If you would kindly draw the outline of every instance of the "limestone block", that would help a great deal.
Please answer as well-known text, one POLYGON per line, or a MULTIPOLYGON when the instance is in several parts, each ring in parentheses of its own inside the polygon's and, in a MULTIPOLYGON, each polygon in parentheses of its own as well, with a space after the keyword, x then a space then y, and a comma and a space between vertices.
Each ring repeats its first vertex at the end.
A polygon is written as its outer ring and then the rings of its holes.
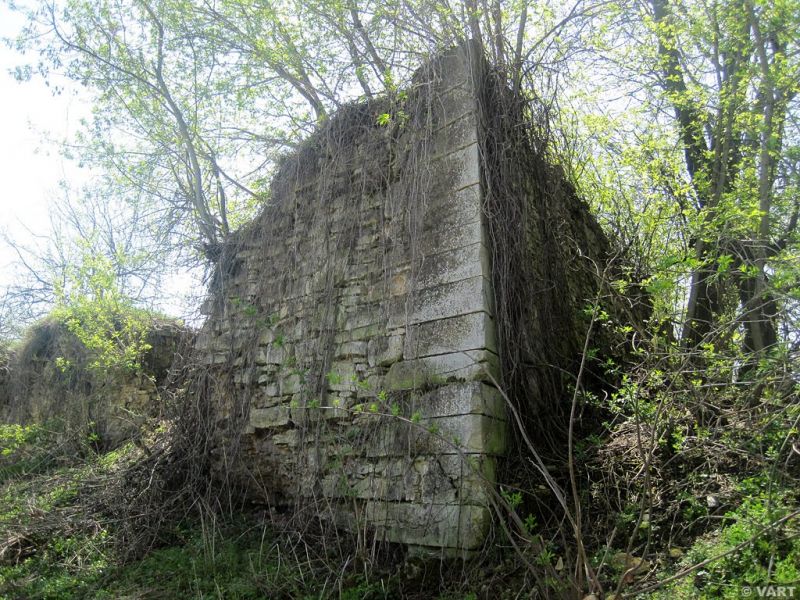
POLYGON ((411 305, 408 309, 403 305, 395 305, 389 318, 389 326, 399 326, 435 320, 482 311, 492 313, 491 307, 493 302, 490 283, 484 276, 480 276, 417 291, 411 299, 411 305))
POLYGON ((467 505, 401 503, 375 501, 367 501, 364 514, 368 522, 378 529, 386 541, 410 544, 468 549, 477 548, 483 543, 491 525, 491 514, 486 507, 467 505))
POLYGON ((490 273, 490 259, 488 250, 482 243, 478 242, 461 247, 434 254, 423 255, 416 265, 414 276, 415 288, 420 289, 458 281, 490 273))
POLYGON ((286 348, 282 345, 278 345, 272 343, 265 348, 260 346, 256 354, 255 361, 256 364, 261 366, 266 365, 279 365, 285 362, 287 355, 286 348))
POLYGON ((415 455, 481 454, 492 455, 504 455, 507 445, 508 427, 505 421, 478 414, 467 414, 462 415, 423 419, 415 423, 407 423, 400 421, 385 421, 379 425, 380 435, 377 435, 367 449, 367 455, 371 457, 415 455))
POLYGON ((404 358, 408 359, 484 348, 496 351, 496 337, 494 321, 486 312, 477 312, 450 318, 424 322, 409 326, 404 345, 404 358))
POLYGON ((383 322, 377 322, 373 324, 362 327, 360 327, 347 331, 341 332, 342 338, 337 339, 342 339, 345 337, 352 340, 370 340, 384 333, 386 327, 384 318, 383 322))
POLYGON ((352 284, 353 283, 363 284, 364 282, 368 281, 371 269, 369 264, 349 264, 346 270, 344 280, 352 284))
POLYGON ((476 143, 466 147, 456 150, 448 154, 441 157, 434 158, 434 162, 435 168, 444 170, 444 172, 451 173, 452 179, 452 190, 459 190, 472 185, 480 183, 481 173, 481 163, 479 145, 476 143))
POLYGON ((345 473, 337 472, 338 473, 328 474, 322 478, 322 492, 325 497, 330 498, 345 498, 353 496, 351 483, 345 473))
POLYGON ((233 378, 234 383, 238 385, 242 385, 249 384, 253 380, 254 376, 254 371, 251 367, 250 369, 238 369, 234 371, 233 378))
POLYGON ((368 352, 368 343, 365 341, 350 341, 339 344, 335 354, 336 358, 366 357, 368 352))
POLYGON ((285 398, 279 395, 277 391, 277 384, 274 389, 263 387, 258 390, 253 396, 251 400, 251 406, 255 408, 266 408, 276 406, 284 402, 285 398))
POLYGON ((496 458, 491 456, 473 455, 466 457, 458 455, 441 455, 434 461, 427 458, 415 461, 414 469, 419 475, 418 491, 416 497, 411 499, 419 502, 446 503, 460 503, 488 506, 496 483, 496 458))
MULTIPOLYGON (((429 229, 415 241, 415 247, 419 253, 427 256, 448 250, 454 250, 466 247, 472 244, 485 243, 485 236, 482 222, 478 219, 470 222, 465 222, 453 227, 443 225, 434 227, 432 224, 429 229)), ((441 202, 452 202, 452 195, 447 195, 433 200, 429 203, 425 219, 432 221, 435 217, 429 216, 438 212, 436 205, 441 202)), ((480 209, 479 205, 476 210, 480 209)))
POLYGON ((329 372, 325 375, 328 381, 328 389, 337 392, 348 392, 355 391, 358 383, 364 373, 363 367, 359 368, 355 362, 344 360, 340 360, 332 363, 329 372))
MULTIPOLYGON (((439 245, 439 240, 427 241, 430 236, 435 235, 440 231, 457 231, 469 224, 481 223, 482 217, 482 209, 480 185, 476 184, 457 191, 445 190, 441 195, 431 199, 427 207, 426 218, 423 224, 423 238, 420 243, 424 245, 423 252, 430 253, 447 249, 439 245)), ((484 238, 473 235, 471 241, 449 248, 456 248, 480 241, 484 238)))
POLYGON ((439 387, 416 398, 400 403, 404 413, 411 414, 418 411, 423 418, 433 418, 474 414, 484 415, 500 420, 507 420, 506 402, 501 393, 494 387, 482 382, 467 382, 451 384, 439 387))
POLYGON ((355 469, 351 466, 335 469, 323 478, 323 494, 333 498, 357 498, 367 500, 375 499, 397 501, 414 500, 417 495, 414 490, 418 488, 419 477, 409 466, 407 459, 389 458, 376 464, 366 465, 366 469, 355 469))
POLYGON ((369 341, 368 346, 368 363, 370 367, 381 366, 388 366, 402 359, 403 357, 404 335, 394 335, 392 336, 377 337, 369 341))
POLYGON ((308 364, 311 359, 319 354, 321 344, 321 340, 318 333, 314 338, 301 341, 293 344, 294 356, 296 357, 298 364, 308 364))
POLYGON ((291 429, 284 432, 274 434, 272 437, 272 442, 276 445, 285 445, 291 447, 296 447, 299 443, 299 433, 297 429, 291 429))
POLYGON ((280 379, 280 391, 281 395, 290 395, 297 394, 302 389, 304 382, 302 377, 296 373, 291 373, 280 379))
POLYGON ((321 417, 326 420, 343 420, 351 418, 351 413, 349 409, 353 404, 352 397, 340 394, 329 398, 330 405, 326 406, 321 406, 319 410, 321 411, 321 417))
POLYGON ((264 377, 275 379, 276 375, 281 369, 280 365, 271 364, 267 364, 258 367, 260 374, 259 381, 258 379, 259 384, 262 384, 269 379, 261 379, 264 377))
POLYGON ((346 493, 341 495, 348 497, 352 497, 364 499, 371 499, 378 498, 388 500, 407 500, 406 495, 407 486, 401 485, 393 485, 385 478, 378 476, 368 477, 351 482, 339 476, 339 490, 344 486, 346 493))
POLYGON ((455 502, 464 498, 469 505, 487 501, 488 490, 494 482, 494 460, 487 457, 473 457, 474 467, 458 456, 442 456, 432 461, 429 456, 405 457, 381 457, 366 463, 337 463, 323 479, 323 494, 333 498, 357 498, 365 500, 407 501, 420 503, 431 502, 436 503, 455 502))
POLYGON ((441 447, 443 453, 452 453, 456 448, 465 453, 474 453, 490 455, 503 455, 506 451, 508 436, 508 428, 506 422, 483 415, 468 414, 427 419, 420 422, 426 424, 435 435, 434 447, 441 447))
MULTIPOLYGON (((383 210, 382 209, 382 204, 380 201, 380 196, 378 196, 375 202, 371 203, 363 208, 359 213, 358 217, 358 221, 361 227, 365 228, 376 229, 380 223, 383 210)), ((379 237, 379 242, 382 241, 379 237)))
POLYGON ((290 417, 288 407, 282 406, 275 406, 266 408, 251 408, 250 413, 249 424, 256 429, 261 429, 279 427, 283 426, 289 423, 290 417))
POLYGON ((368 232, 363 234, 355 241, 355 248, 362 252, 368 249, 377 245, 380 240, 380 236, 375 232, 368 232))
POLYGON ((292 397, 289 411, 290 415, 290 419, 295 426, 300 429, 304 429, 310 424, 312 409, 302 405, 299 394, 292 397))
MULTIPOLYGON (((474 97, 470 97, 468 91, 470 85, 465 77, 458 76, 446 84, 447 88, 440 93, 433 96, 429 105, 424 108, 424 118, 430 121, 435 137, 440 134, 442 128, 468 114, 475 114, 477 107, 474 97)), ((472 133, 473 140, 476 136, 477 123, 473 126, 472 133)))
MULTIPOLYGON (((195 349, 203 351, 207 351, 211 350, 213 342, 213 337, 210 332, 203 330, 197 336, 195 343, 195 349)), ((204 304, 209 302, 207 300, 204 304)))
POLYGON ((280 391, 279 386, 277 381, 275 381, 274 376, 265 374, 260 376, 258 382, 262 388, 262 392, 265 396, 272 397, 276 397, 280 395, 280 391))
POLYGON ((348 293, 341 296, 339 300, 340 306, 350 308, 359 306, 363 303, 363 299, 360 295, 355 295, 348 293))
POLYGON ((361 382, 357 387, 356 392, 356 398, 363 400, 373 400, 379 392, 384 389, 384 377, 381 372, 369 374, 366 379, 361 382))
POLYGON ((413 389, 432 384, 440 384, 455 381, 489 380, 489 373, 496 379, 499 375, 499 361, 496 354, 487 350, 471 350, 448 354, 443 354, 402 361, 393 364, 386 375, 384 383, 387 390, 396 390, 413 389))
POLYGON ((477 133, 478 129, 475 104, 463 103, 462 99, 457 97, 457 94, 450 93, 443 96, 434 110, 441 114, 437 120, 441 125, 434 133, 431 154, 435 157, 442 156, 476 143, 478 139, 477 133))
POLYGON ((215 353, 204 354, 201 358, 202 364, 209 365, 217 365, 226 363, 229 361, 229 357, 228 353, 219 352, 215 353))
POLYGON ((380 323, 383 321, 380 310, 380 305, 376 304, 364 304, 354 307, 347 308, 345 315, 344 323, 340 326, 346 330, 353 330, 380 323))
POLYGON ((362 496, 366 498, 369 494, 374 499, 394 501, 412 501, 416 499, 421 499, 419 494, 420 484, 419 472, 414 468, 417 463, 428 461, 420 457, 411 458, 403 457, 397 458, 382 459, 376 466, 374 476, 363 479, 360 487, 356 485, 356 491, 363 491, 362 496))

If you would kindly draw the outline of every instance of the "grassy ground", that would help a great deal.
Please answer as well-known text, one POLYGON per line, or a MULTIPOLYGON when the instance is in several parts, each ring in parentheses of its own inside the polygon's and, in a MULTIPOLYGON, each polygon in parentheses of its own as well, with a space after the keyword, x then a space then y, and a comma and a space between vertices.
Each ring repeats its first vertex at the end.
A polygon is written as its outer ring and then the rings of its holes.
POLYGON ((347 561, 344 565, 309 550, 302 541, 275 532, 260 515, 241 515, 223 522, 217 516, 189 517, 164 536, 172 541, 152 548, 136 560, 121 560, 126 548, 121 548, 114 523, 88 510, 87 497, 140 452, 133 444, 109 453, 99 454, 91 450, 91 444, 69 443, 69 452, 62 438, 44 428, 2 425, 0 429, 0 599, 18 600, 122 599, 223 598, 227 599, 296 598, 340 598, 346 600, 409 597, 473 598, 472 594, 462 591, 428 593, 419 589, 427 584, 424 577, 398 569, 367 568, 363 562, 347 561))
MULTIPOLYGON (((359 560, 357 554, 328 554, 298 536, 279 531, 259 514, 242 514, 226 519, 207 511, 193 511, 181 522, 173 525, 158 542, 131 558, 117 524, 92 503, 115 474, 140 456, 141 450, 131 444, 109 453, 96 453, 91 440, 67 440, 42 426, 23 427, 0 424, 0 600, 19 600, 224 598, 229 599, 333 599, 424 598, 457 599, 539 597, 523 563, 542 561, 542 555, 522 559, 509 550, 497 549, 470 564, 359 560)), ((800 594, 800 534, 798 527, 796 490, 776 488, 757 476, 738 482, 737 502, 714 514, 720 525, 704 531, 682 548, 652 548, 647 560, 629 576, 640 590, 688 569, 688 575, 633 597, 645 599, 741 598, 743 586, 768 582, 777 586, 791 586, 800 594)), ((624 577, 630 555, 598 550, 597 563, 607 564, 601 576, 608 595, 624 577)), ((555 566, 560 551, 554 546, 548 562, 555 566)), ((703 511, 708 519, 710 509, 690 505, 688 510, 703 511)), ((641 527, 643 540, 652 534, 647 527, 641 527)))

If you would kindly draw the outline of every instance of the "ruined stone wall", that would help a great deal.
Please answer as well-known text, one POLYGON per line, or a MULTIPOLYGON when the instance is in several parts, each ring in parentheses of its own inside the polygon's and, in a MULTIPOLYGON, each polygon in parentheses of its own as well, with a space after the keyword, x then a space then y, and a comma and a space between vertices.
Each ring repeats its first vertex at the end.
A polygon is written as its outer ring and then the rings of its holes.
POLYGON ((134 371, 123 369, 90 369, 91 353, 62 322, 50 316, 31 326, 17 348, 7 356, 0 366, 0 419, 7 422, 45 424, 73 440, 90 432, 98 437, 95 443, 105 448, 115 448, 135 434, 147 419, 160 416, 163 407, 159 389, 166 378, 176 352, 180 346, 188 344, 189 332, 179 325, 154 320, 146 338, 150 348, 142 358, 141 368, 134 371))
MULTIPOLYGON (((331 523, 387 541, 445 549, 449 553, 476 549, 486 540, 492 521, 490 507, 501 463, 524 469, 530 461, 512 448, 506 402, 496 386, 507 389, 529 438, 558 446, 572 396, 563 392, 573 385, 588 328, 585 309, 601 296, 608 244, 602 232, 548 153, 546 118, 537 123, 536 106, 508 89, 504 79, 488 69, 479 51, 469 46, 439 56, 417 72, 408 90, 389 99, 345 107, 283 163, 271 187, 271 199, 258 218, 240 232, 223 249, 207 306, 208 319, 199 340, 219 435, 214 448, 217 474, 244 484, 255 501, 294 508, 295 514, 326 515, 331 523)), ((592 338, 592 348, 606 346, 592 338)))
POLYGON ((241 472, 253 494, 273 504, 312 503, 345 528, 374 532, 376 539, 452 549, 475 549, 484 542, 491 520, 488 491, 495 479, 498 458, 506 452, 507 428, 504 401, 491 382, 499 375, 493 314, 490 265, 483 212, 476 85, 482 81, 483 62, 475 52, 461 49, 434 60, 417 74, 405 98, 344 108, 282 167, 272 186, 272 199, 259 217, 225 251, 207 310, 210 316, 199 341, 210 373, 231 386, 220 398, 218 419, 226 441, 217 450, 219 471, 241 472), (239 455, 230 461, 232 440, 237 440, 239 455))

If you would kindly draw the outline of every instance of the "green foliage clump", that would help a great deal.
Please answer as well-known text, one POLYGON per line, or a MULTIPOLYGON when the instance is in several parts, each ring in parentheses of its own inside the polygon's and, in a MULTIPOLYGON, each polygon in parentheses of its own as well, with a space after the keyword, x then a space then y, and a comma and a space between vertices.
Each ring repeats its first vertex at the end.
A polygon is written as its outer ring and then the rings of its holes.
POLYGON ((43 446, 42 441, 49 438, 51 434, 41 425, 0 424, 0 484, 12 478, 21 474, 40 471, 50 463, 52 456, 43 446))
MULTIPOLYGON (((100 370, 118 369, 132 371, 140 371, 142 356, 152 347, 146 340, 152 324, 152 316, 146 311, 136 308, 133 302, 120 291, 111 261, 102 256, 93 256, 86 254, 79 265, 69 269, 67 284, 56 288, 57 305, 52 314, 53 318, 62 323, 90 353, 89 369, 100 370)), ((72 367, 67 357, 57 357, 57 365, 63 372, 72 367)))
POLYGON ((27 445, 35 441, 41 432, 41 427, 37 425, 29 425, 25 426, 13 424, 0 424, 0 456, 4 459, 14 454, 27 445))
POLYGON ((796 490, 770 488, 768 475, 746 479, 740 489, 745 496, 740 506, 726 513, 724 517, 728 525, 695 541, 679 564, 680 569, 710 561, 704 567, 657 594, 656 598, 740 599, 742 587, 799 585, 800 579, 800 517, 797 512, 796 490))

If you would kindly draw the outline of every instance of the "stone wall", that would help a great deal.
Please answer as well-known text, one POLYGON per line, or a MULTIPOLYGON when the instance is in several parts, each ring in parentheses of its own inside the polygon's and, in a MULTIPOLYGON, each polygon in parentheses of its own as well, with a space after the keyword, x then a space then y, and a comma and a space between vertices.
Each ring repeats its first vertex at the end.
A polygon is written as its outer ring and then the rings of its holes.
POLYGON ((189 345, 190 333, 175 323, 154 320, 146 338, 150 348, 142 358, 141 370, 89 368, 92 355, 74 334, 59 320, 48 317, 31 326, 17 348, 7 356, 0 366, 0 418, 5 421, 20 423, 44 423, 74 442, 91 432, 96 438, 95 443, 107 449, 116 447, 136 433, 148 418, 159 417, 163 406, 160 397, 160 387, 164 383, 178 347, 189 345))
MULTIPOLYGON (((207 320, 198 341, 219 434, 214 442, 215 472, 246 487, 252 499, 276 507, 292 507, 295 515, 315 515, 374 540, 437 548, 448 554, 478 549, 486 540, 492 524, 491 505, 502 464, 528 465, 529 458, 511 455, 509 415, 498 385, 508 390, 530 438, 557 444, 570 405, 563 392, 574 380, 587 332, 586 307, 598 298, 607 245, 604 235, 561 172, 547 157, 546 127, 536 127, 535 107, 515 95, 490 71, 476 47, 468 46, 441 55, 419 70, 407 91, 390 99, 344 107, 280 167, 263 212, 224 246, 206 306, 207 320)), ((594 365, 587 363, 587 381, 594 365)))
POLYGON ((227 441, 238 439, 241 453, 233 466, 224 460, 233 453, 218 447, 219 470, 244 470, 252 491, 275 504, 317 502, 343 527, 371 531, 380 540, 454 549, 475 549, 484 542, 491 520, 487 494, 496 477, 497 461, 506 451, 507 428, 504 401, 492 382, 499 374, 493 314, 490 265, 483 212, 476 85, 482 81, 484 63, 477 53, 461 49, 439 57, 417 73, 405 99, 346 107, 282 167, 272 186, 272 201, 226 250, 207 309, 210 316, 199 341, 209 370, 231 380, 232 392, 221 397, 218 416, 227 441))

